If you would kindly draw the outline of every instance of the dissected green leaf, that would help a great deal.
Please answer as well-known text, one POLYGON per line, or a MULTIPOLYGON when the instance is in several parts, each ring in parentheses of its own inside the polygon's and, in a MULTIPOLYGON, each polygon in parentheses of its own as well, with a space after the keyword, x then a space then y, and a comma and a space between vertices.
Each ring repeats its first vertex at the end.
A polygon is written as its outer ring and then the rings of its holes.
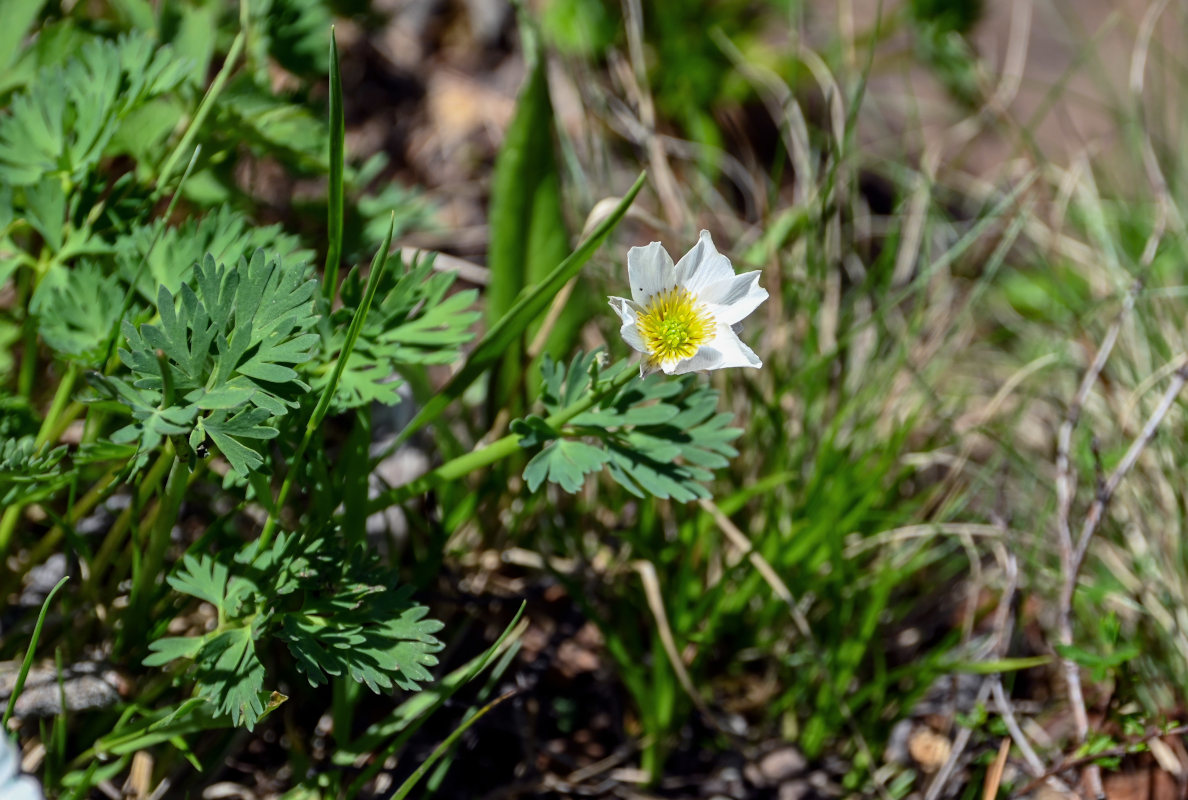
MULTIPOLYGON (((118 378, 101 378, 129 408, 142 431, 139 435, 145 447, 153 447, 161 435, 186 434, 195 453, 208 438, 226 456, 236 473, 244 477, 263 463, 253 443, 277 436, 277 428, 264 423, 296 406, 299 393, 309 389, 293 367, 307 362, 319 337, 307 331, 315 325, 314 301, 316 282, 307 278, 308 266, 284 267, 282 261, 257 249, 250 262, 242 258, 235 269, 220 265, 209 254, 194 272, 194 287, 183 283, 175 296, 165 286, 159 287, 157 308, 161 321, 135 326, 125 320, 122 328, 128 346, 119 350, 121 359, 137 378, 131 386, 118 378), (168 416, 164 409, 176 409, 168 416)), ((115 434, 113 441, 130 441, 138 435, 136 425, 115 434)))
POLYGON ((265 677, 265 669, 256 652, 251 625, 229 629, 204 642, 194 658, 198 670, 213 679, 198 682, 198 693, 212 702, 218 714, 230 715, 234 724, 243 725, 251 730, 265 709, 261 694, 265 677))
POLYGON ((561 439, 547 445, 526 465, 523 475, 530 491, 535 492, 546 479, 557 484, 570 493, 577 492, 583 484, 587 474, 599 471, 611 458, 602 448, 579 441, 561 439))
POLYGON ((165 637, 152 642, 149 647, 152 653, 142 661, 145 666, 161 666, 179 658, 193 658, 203 644, 203 639, 199 637, 165 637))
POLYGON ((230 714, 235 724, 251 726, 263 711, 261 695, 265 674, 256 652, 259 643, 274 639, 285 644, 299 669, 314 686, 327 682, 328 676, 348 676, 377 692, 397 687, 413 692, 433 677, 429 671, 443 645, 434 635, 443 625, 427 617, 428 608, 411 600, 411 587, 397 586, 392 571, 381 566, 376 555, 362 547, 348 547, 338 535, 321 532, 317 535, 279 534, 269 545, 257 540, 246 545, 232 559, 188 554, 168 583, 179 592, 213 604, 219 610, 220 628, 201 637, 164 637, 153 642, 144 664, 157 667, 178 659, 190 659, 200 695, 213 703, 217 714, 230 714))
POLYGON ((123 36, 117 41, 89 40, 68 63, 43 69, 29 89, 12 97, 9 114, 0 118, 0 180, 19 186, 32 185, 52 174, 77 183, 99 160, 126 115, 136 106, 179 85, 188 66, 145 34, 123 36))
MULTIPOLYGON (((277 96, 259 86, 246 73, 230 84, 219 101, 218 136, 229 137, 238 144, 256 145, 263 152, 284 158, 294 166, 314 172, 328 172, 328 150, 329 132, 325 120, 304 107, 277 96)), ((325 49, 320 49, 319 58, 324 57, 325 49)))
POLYGON ((68 483, 71 477, 63 468, 62 462, 68 452, 65 446, 54 448, 40 448, 35 445, 35 437, 30 435, 17 438, 0 438, 0 506, 6 506, 15 502, 28 503, 37 501, 51 495, 68 483))
MULTIPOLYGON (((730 444, 742 431, 728 426, 732 415, 716 413, 717 394, 690 376, 675 380, 656 375, 633 379, 619 390, 570 420, 565 430, 553 430, 543 418, 532 416, 512 423, 523 447, 543 446, 524 469, 524 477, 530 491, 535 491, 547 480, 572 493, 582 487, 585 477, 605 467, 610 477, 634 494, 686 501, 709 495, 702 483, 712 478, 711 469, 724 467, 736 452, 730 444)), ((596 391, 599 353, 578 354, 567 368, 546 358, 542 365, 542 402, 554 414, 596 391)))
MULTIPOLYGON (((388 405, 399 403, 399 368, 406 365, 448 363, 459 357, 462 346, 473 337, 470 328, 480 314, 472 308, 477 295, 472 289, 449 294, 455 279, 455 274, 434 271, 430 257, 404 272, 399 261, 384 276, 360 334, 337 386, 332 408, 337 411, 361 407, 376 402, 388 405)), ((344 343, 348 324, 363 296, 364 283, 358 270, 353 270, 340 287, 343 307, 323 324, 323 336, 331 342, 325 349, 326 360, 316 366, 310 380, 315 390, 320 390, 328 379, 344 343)))
POLYGON ((175 294, 182 284, 192 280, 194 267, 208 255, 218 263, 235 263, 241 258, 250 258, 255 251, 262 249, 277 256, 285 263, 297 264, 309 262, 314 254, 302 248, 297 237, 284 233, 279 225, 258 226, 242 214, 224 206, 200 218, 188 220, 180 226, 170 227, 163 221, 138 227, 116 243, 118 269, 126 282, 133 283, 143 298, 151 303, 157 299, 158 287, 162 286, 175 294))
POLYGON ((43 340, 62 357, 89 366, 97 366, 104 358, 108 341, 118 321, 124 292, 115 276, 104 276, 102 269, 96 263, 87 263, 71 270, 68 279, 35 296, 32 309, 38 316, 39 332, 43 340))
POLYGON ((226 566, 208 557, 199 558, 188 554, 184 557, 182 565, 176 574, 169 576, 166 581, 177 591, 204 600, 219 609, 223 609, 229 581, 229 572, 226 566))

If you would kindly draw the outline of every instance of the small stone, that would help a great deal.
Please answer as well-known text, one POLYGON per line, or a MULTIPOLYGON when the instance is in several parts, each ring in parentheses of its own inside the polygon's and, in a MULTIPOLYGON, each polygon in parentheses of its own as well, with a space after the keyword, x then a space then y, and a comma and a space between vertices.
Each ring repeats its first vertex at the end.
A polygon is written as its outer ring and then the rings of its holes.
POLYGON ((920 726, 913 731, 908 743, 908 750, 912 760, 916 762, 924 772, 929 773, 937 771, 948 759, 952 751, 952 745, 948 738, 925 726, 920 726))
POLYGON ((25 587, 21 594, 19 604, 25 606, 40 606, 49 593, 67 572, 67 560, 64 553, 54 553, 45 562, 30 569, 27 574, 25 587))
POLYGON ((777 795, 778 800, 805 800, 812 795, 812 787, 809 782, 803 779, 798 779, 786 782, 780 785, 777 795))
POLYGON ((777 786, 802 773, 807 767, 807 759, 794 747, 781 747, 761 757, 755 766, 760 780, 753 780, 756 785, 765 786, 777 786))

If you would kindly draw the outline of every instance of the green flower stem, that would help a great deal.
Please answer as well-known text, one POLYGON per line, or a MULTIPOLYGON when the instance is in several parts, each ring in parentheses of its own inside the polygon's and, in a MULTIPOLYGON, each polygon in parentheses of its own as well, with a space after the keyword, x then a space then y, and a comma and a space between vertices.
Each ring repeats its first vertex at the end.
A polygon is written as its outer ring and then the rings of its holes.
POLYGON ((20 368, 18 375, 18 393, 27 400, 31 399, 36 374, 37 352, 37 320, 30 311, 30 307, 36 285, 36 276, 32 270, 23 270, 17 280, 21 295, 18 306, 24 306, 25 314, 22 323, 22 354, 20 368))
POLYGON ((0 518, 0 563, 2 563, 8 552, 12 537, 24 507, 22 503, 16 502, 5 509, 3 514, 0 518))
POLYGON ((58 428, 58 420, 69 402, 80 371, 76 363, 70 363, 67 368, 57 388, 49 409, 38 432, 35 442, 35 447, 40 447, 52 440, 54 431, 58 428))
MULTIPOLYGON (((109 494, 109 489, 121 470, 117 466, 108 469, 88 491, 72 505, 66 516, 66 523, 72 526, 89 512, 103 499, 109 494)), ((64 533, 62 525, 58 523, 43 536, 32 549, 28 558, 28 564, 40 564, 54 552, 64 533)))
POLYGON ((393 211, 387 236, 372 261, 371 270, 363 298, 350 323, 343 346, 340 351, 332 374, 324 389, 317 405, 307 422, 304 434, 290 462, 288 470, 261 534, 258 552, 262 552, 271 541, 277 527, 279 516, 283 509, 305 452, 315 432, 320 429, 346 365, 354 348, 388 262, 394 228, 395 216, 393 211))
MULTIPOLYGON (((234 40, 221 68, 201 102, 187 130, 162 167, 157 179, 156 191, 159 195, 167 189, 168 183, 183 154, 190 151, 194 140, 206 118, 213 109, 215 101, 222 92, 236 66, 246 42, 245 31, 241 30, 234 40)), ((247 3, 243 2, 240 9, 246 8, 247 3)))
MULTIPOLYGON (((368 504, 368 514, 375 513, 393 505, 400 504, 413 497, 448 482, 456 480, 520 451, 520 435, 513 433, 499 439, 483 448, 455 458, 414 480, 380 494, 368 504)), ((626 385, 637 374, 630 368, 623 370, 607 384, 594 390, 584 398, 548 417, 545 422, 550 428, 559 429, 574 418, 595 406, 605 398, 614 394, 626 385)))
MULTIPOLYGON (((76 401, 69 403, 60 415, 54 426, 49 432, 49 441, 58 441, 65 432, 66 429, 87 409, 87 405, 76 401)), ((83 441, 87 441, 84 436, 83 441)))
POLYGON ((130 526, 134 509, 142 507, 156 490, 175 459, 175 452, 171 442, 166 441, 161 453, 145 474, 134 502, 130 503, 120 514, 106 535, 91 565, 83 591, 84 596, 93 596, 98 583, 115 553, 122 546, 124 537, 130 526))
POLYGON ((164 493, 157 510, 143 560, 134 572, 130 601, 124 629, 124 642, 135 642, 143 640, 143 634, 150 620, 149 612, 156 580, 160 574, 175 522, 189 482, 190 470, 184 460, 173 456, 164 493))

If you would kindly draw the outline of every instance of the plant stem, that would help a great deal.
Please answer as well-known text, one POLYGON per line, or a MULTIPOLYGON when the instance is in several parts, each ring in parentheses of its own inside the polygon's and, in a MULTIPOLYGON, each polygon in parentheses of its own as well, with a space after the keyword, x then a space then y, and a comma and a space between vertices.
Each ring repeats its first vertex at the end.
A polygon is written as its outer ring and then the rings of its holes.
POLYGON ((79 373, 78 365, 72 362, 68 366, 56 390, 49 409, 43 420, 35 441, 35 446, 39 448, 51 440, 57 427, 58 419, 68 404, 79 373))
MULTIPOLYGON (((246 39, 245 31, 241 31, 236 37, 219 72, 211 84, 182 138, 161 168, 156 185, 156 193, 162 193, 167 189, 169 180, 183 154, 188 152, 202 125, 213 108, 214 102, 222 92, 232 72, 236 66, 245 45, 246 39)), ((246 7, 246 2, 241 5, 241 9, 246 7)))
POLYGON ((181 459, 173 456, 164 494, 156 514, 144 558, 137 573, 134 575, 127 620, 124 631, 126 635, 125 641, 136 641, 142 638, 143 631, 148 621, 148 611, 152 601, 151 595, 157 578, 160 572, 178 514, 188 483, 190 471, 188 465, 181 459))
POLYGON ((175 458, 174 448, 171 442, 167 441, 157 459, 145 474, 135 498, 121 513, 107 533, 90 567, 90 573, 83 588, 84 596, 92 596, 98 581, 106 570, 108 563, 122 544, 123 537, 129 528, 134 510, 144 505, 155 491, 175 458))
POLYGON ((24 306, 24 317, 22 323, 23 342, 21 363, 18 375, 18 394, 27 400, 31 399, 36 373, 37 351, 37 329, 36 320, 30 310, 31 303, 41 262, 39 261, 38 271, 30 270, 21 271, 18 281, 21 297, 17 307, 24 306))
MULTIPOLYGON (((112 467, 108 469, 84 495, 72 504, 66 516, 66 523, 72 526, 98 504, 108 493, 109 489, 119 473, 119 468, 112 467)), ((27 562, 32 565, 40 564, 53 553, 64 532, 62 525, 58 523, 45 534, 30 551, 27 562)))
POLYGON ((371 270, 362 301, 353 316, 346 335, 346 339, 340 351, 332 374, 323 391, 318 403, 307 422, 304 434, 292 459, 278 495, 261 534, 259 548, 260 553, 270 543, 305 452, 314 433, 319 429, 328 411, 340 379, 354 347, 387 266, 394 229, 395 216, 393 211, 386 237, 372 261, 371 270))
MULTIPOLYGON (((521 449, 519 443, 520 435, 514 433, 503 437, 484 447, 448 461, 437 468, 408 483, 393 488, 379 495, 368 504, 368 513, 372 514, 436 487, 444 483, 458 479, 509 456, 521 449)), ((590 409, 607 397, 617 392, 635 376, 634 370, 628 368, 623 370, 606 385, 593 391, 584 398, 548 417, 545 422, 550 428, 558 429, 582 413, 590 409)))

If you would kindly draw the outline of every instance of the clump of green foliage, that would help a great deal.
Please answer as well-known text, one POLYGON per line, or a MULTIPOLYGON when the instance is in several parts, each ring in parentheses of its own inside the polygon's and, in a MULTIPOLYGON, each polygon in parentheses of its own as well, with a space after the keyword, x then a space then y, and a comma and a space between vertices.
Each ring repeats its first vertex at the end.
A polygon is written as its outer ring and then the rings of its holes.
MULTIPOLYGON (((100 647, 134 682, 129 701, 86 720, 62 713, 54 721, 45 773, 47 786, 81 795, 125 769, 137 749, 166 748, 161 768, 182 757, 203 769, 221 747, 189 737, 199 731, 253 730, 295 693, 326 703, 318 688, 329 685, 336 741, 350 747, 357 692, 418 694, 434 681, 444 622, 434 619, 398 560, 381 560, 365 533, 366 515, 543 443, 523 474, 532 493, 548 478, 573 493, 583 487, 594 462, 635 495, 692 499, 735 450, 715 393, 690 382, 633 379, 625 362, 599 377, 593 356, 579 356, 569 373, 547 358, 535 368, 545 385, 510 374, 499 402, 528 411, 540 397, 547 419, 529 414, 504 441, 457 456, 415 484, 372 499, 371 410, 403 402, 402 386, 409 387, 423 409, 402 437, 432 424, 480 378, 498 374, 509 347, 523 353, 551 296, 580 270, 623 217, 643 179, 571 254, 557 204, 533 208, 548 242, 530 250, 531 271, 511 257, 498 264, 516 287, 472 350, 476 295, 426 258, 410 263, 389 255, 397 216, 392 210, 374 258, 338 279, 340 262, 361 248, 345 239, 345 213, 376 216, 388 210, 352 189, 362 175, 344 160, 341 77, 323 3, 313 0, 223 17, 214 3, 154 12, 134 6, 131 20, 112 20, 111 36, 89 32, 72 18, 34 10, 29 41, 4 57, 15 63, 0 121, 0 279, 15 291, 0 313, 6 356, 0 364, 0 556, 28 571, 57 548, 67 547, 75 576, 53 603, 70 614, 51 618, 63 660, 100 647), (328 181, 326 241, 253 223, 250 199, 234 179, 233 162, 265 155, 328 181), (265 64, 274 59, 308 80, 329 64, 330 114, 328 125, 298 97, 276 97, 266 86, 265 64), (445 391, 433 393, 427 368, 461 362, 445 391), (88 519, 106 519, 97 538, 77 531, 88 519), (572 471, 565 455, 597 453, 572 471), (194 76, 220 62, 210 85, 194 76), (345 440, 326 432, 332 419, 346 430, 345 440), (229 42, 211 33, 242 25, 229 42), (103 509, 119 498, 124 509, 107 518, 103 509)), ((498 201, 506 209, 533 197, 538 185, 519 179, 541 164, 507 156, 498 201)), ((525 102, 521 126, 552 148, 547 91, 525 102)), ((398 725, 365 734, 402 742, 425 719, 424 705, 398 725)), ((520 221, 506 215, 492 248, 511 253, 520 221)), ((449 685, 455 691, 494 658, 494 647, 449 685)), ((571 313, 552 346, 564 351, 576 334, 571 313)), ((539 179, 557 189, 557 159, 553 159, 539 179)), ((45 632, 40 618, 26 651, 31 657, 45 632)), ((21 574, 4 574, 4 591, 13 591, 21 574)))

